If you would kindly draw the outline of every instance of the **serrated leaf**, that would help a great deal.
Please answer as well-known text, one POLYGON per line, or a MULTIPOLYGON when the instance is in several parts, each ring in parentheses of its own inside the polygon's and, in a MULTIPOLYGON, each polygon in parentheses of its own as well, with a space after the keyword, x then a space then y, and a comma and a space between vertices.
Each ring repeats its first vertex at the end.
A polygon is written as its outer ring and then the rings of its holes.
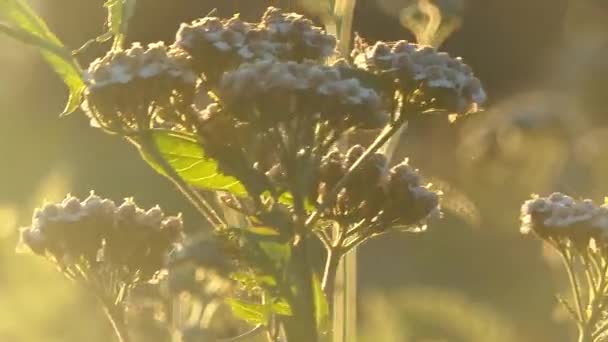
MULTIPOLYGON (((206 156, 205 152, 199 144, 194 136, 163 130, 156 130, 152 132, 153 139, 159 152, 176 172, 185 181, 191 185, 203 189, 228 191, 238 196, 248 195, 246 189, 236 178, 222 174, 218 169, 218 165, 216 161, 206 156)), ((166 174, 161 166, 154 159, 149 153, 140 148, 140 151, 143 157, 156 171, 162 174, 166 174)))
POLYGON ((29 38, 36 37, 39 39, 27 39, 28 35, 20 35, 26 39, 20 39, 15 36, 11 36, 27 44, 39 48, 45 59, 62 79, 69 89, 70 93, 69 99, 62 115, 72 113, 80 105, 82 93, 85 85, 82 76, 82 72, 75 59, 71 57, 70 52, 64 47, 62 43, 49 29, 43 19, 39 17, 25 1, 21 0, 0 0, 0 12, 5 19, 14 26, 16 32, 25 32, 29 34, 29 38), (48 47, 54 46, 55 52, 48 47))
POLYGON ((230 307, 234 316, 254 325, 267 323, 270 315, 268 308, 264 305, 250 302, 247 302, 232 298, 228 298, 226 302, 230 307))
POLYGON ((315 307, 315 315, 317 326, 320 331, 327 331, 329 324, 329 306, 324 292, 320 281, 317 275, 313 273, 313 291, 315 307))

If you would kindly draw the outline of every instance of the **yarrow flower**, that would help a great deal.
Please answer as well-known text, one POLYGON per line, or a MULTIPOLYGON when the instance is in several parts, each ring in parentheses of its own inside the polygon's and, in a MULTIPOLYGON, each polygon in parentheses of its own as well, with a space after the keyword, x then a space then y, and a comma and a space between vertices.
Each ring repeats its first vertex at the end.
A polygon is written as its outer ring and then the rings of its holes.
POLYGON ((596 244, 605 245, 608 240, 608 203, 598 206, 590 199, 576 200, 569 196, 559 193, 554 193, 547 197, 540 197, 536 196, 522 205, 521 212, 521 226, 520 231, 525 234, 533 232, 543 239, 568 240, 587 247, 592 238, 596 244))
POLYGON ((336 42, 335 37, 314 26, 311 21, 296 13, 284 13, 275 7, 269 7, 259 23, 250 23, 242 21, 238 16, 225 20, 214 17, 208 17, 196 20, 189 24, 182 24, 177 34, 174 45, 186 51, 194 58, 196 70, 204 75, 208 82, 215 84, 223 72, 232 69, 245 62, 252 62, 257 60, 276 61, 301 61, 305 59, 317 60, 328 57, 334 53, 336 42))
POLYGON ((71 279, 91 281, 95 279, 102 282, 117 282, 122 286, 129 287, 138 283, 154 281, 163 269, 167 253, 181 240, 183 223, 180 216, 166 216, 158 206, 145 210, 138 207, 132 199, 127 199, 118 206, 111 200, 102 198, 93 193, 83 201, 69 194, 61 203, 49 203, 35 210, 31 226, 21 229, 21 239, 20 250, 26 248, 52 261, 71 279))
POLYGON ((426 95, 426 100, 437 102, 434 107, 445 108, 456 113, 465 113, 474 110, 486 101, 486 94, 479 79, 473 75, 472 69, 459 58, 454 58, 443 52, 439 52, 434 47, 420 45, 401 40, 393 43, 379 42, 372 46, 365 46, 353 52, 354 63, 359 67, 375 72, 387 73, 395 75, 402 90, 408 93, 420 88, 426 95))
MULTIPOLYGON (((176 119, 164 116, 159 107, 189 106, 192 102, 197 81, 197 77, 190 67, 190 57, 182 51, 167 47, 161 42, 148 45, 147 49, 136 42, 127 50, 112 50, 103 57, 92 62, 85 74, 85 82, 87 89, 85 94, 86 104, 84 108, 91 118, 92 125, 113 130, 129 130, 141 124, 148 126, 153 125, 153 119, 160 121, 176 119)), ((150 127, 138 127, 142 129, 150 127)))

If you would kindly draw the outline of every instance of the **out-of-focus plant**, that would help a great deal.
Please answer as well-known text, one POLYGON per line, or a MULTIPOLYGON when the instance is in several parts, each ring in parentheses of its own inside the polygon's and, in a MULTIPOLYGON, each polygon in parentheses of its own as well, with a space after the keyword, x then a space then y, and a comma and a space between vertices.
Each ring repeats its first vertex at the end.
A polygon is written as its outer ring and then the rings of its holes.
MULTIPOLYGON (((174 43, 124 46, 126 22, 133 1, 107 1, 109 37, 114 37, 113 48, 77 76, 84 84, 82 107, 94 128, 122 137, 137 147, 144 161, 171 181, 199 212, 201 220, 184 237, 181 216, 166 217, 158 206, 145 211, 128 198, 120 205, 92 194, 84 202, 70 195, 61 203, 48 203, 34 213, 32 225, 22 229, 22 246, 52 261, 63 274, 87 287, 100 298, 121 342, 130 341, 128 309, 137 296, 135 290, 160 280, 165 284, 164 298, 159 299, 162 315, 178 341, 249 340, 263 332, 269 341, 319 341, 328 330, 331 307, 326 299, 334 296, 336 268, 350 250, 372 238, 393 231, 419 232, 425 230, 427 220, 439 214, 439 196, 406 160, 392 165, 382 148, 412 118, 423 115, 441 115, 455 119, 477 109, 487 98, 480 82, 465 63, 433 48, 402 41, 370 44, 358 38, 351 55, 336 52, 337 39, 314 25, 307 17, 270 7, 257 24, 243 21, 236 15, 228 20, 208 16, 180 26, 174 43), (215 314, 230 315, 220 308, 227 304, 233 316, 254 326, 246 331, 238 324, 222 327, 213 324, 215 314), (372 142, 343 147, 338 142, 363 130, 376 136, 372 142), (321 273, 317 273, 316 256, 322 246, 326 265, 321 273)), ((59 50, 60 44, 28 30, 24 40, 75 65, 74 59, 45 46, 50 42, 59 50)), ((14 5, 16 23, 20 22, 19 10, 41 23, 22 1, 8 1, 14 5)))
POLYGON ((597 205, 591 199, 577 200, 560 193, 554 193, 547 197, 535 196, 523 204, 521 212, 521 232, 525 234, 532 233, 554 249, 562 257, 564 268, 567 274, 572 292, 572 300, 568 301, 558 296, 560 302, 567 310, 576 324, 579 335, 578 342, 604 341, 608 327, 606 306, 608 302, 608 262, 606 233, 608 229, 608 204, 597 205))

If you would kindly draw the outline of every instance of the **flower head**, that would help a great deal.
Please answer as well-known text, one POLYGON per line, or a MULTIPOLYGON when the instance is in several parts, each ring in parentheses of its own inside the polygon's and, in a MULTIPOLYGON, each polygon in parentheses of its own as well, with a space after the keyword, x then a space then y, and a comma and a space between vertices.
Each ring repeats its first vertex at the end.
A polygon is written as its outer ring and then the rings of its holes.
POLYGON ((290 120, 296 115, 318 116, 321 120, 333 122, 340 125, 375 128, 382 127, 388 118, 382 107, 380 99, 374 90, 362 86, 357 79, 343 77, 338 69, 311 63, 281 62, 260 61, 255 63, 242 65, 239 69, 225 74, 220 84, 220 93, 228 109, 233 110, 243 120, 275 123, 290 120))
POLYGON ((188 55, 178 50, 168 48, 160 42, 148 45, 147 49, 136 43, 126 50, 113 50, 107 53, 103 58, 99 58, 92 62, 85 74, 86 92, 86 103, 85 110, 91 118, 92 125, 105 127, 115 130, 132 128, 138 125, 143 116, 144 121, 149 123, 152 116, 156 114, 158 107, 184 104, 189 105, 192 101, 197 80, 196 74, 190 69, 188 55))
POLYGON ((158 206, 152 208, 146 211, 138 207, 131 199, 127 199, 118 207, 114 202, 92 194, 83 201, 69 194, 61 203, 49 203, 35 210, 31 226, 21 229, 21 244, 37 254, 49 258, 71 277, 79 279, 80 275, 87 274, 87 279, 94 273, 98 277, 110 276, 128 286, 140 282, 147 282, 155 279, 163 267, 165 256, 181 238, 182 222, 180 216, 166 216, 158 206))
POLYGON ((196 20, 189 24, 182 24, 177 34, 174 45, 186 51, 194 58, 196 70, 204 75, 208 82, 215 84, 224 72, 235 68, 242 63, 261 60, 270 61, 296 61, 300 62, 306 59, 315 60, 326 58, 333 54, 336 44, 335 37, 327 34, 309 20, 296 13, 285 13, 275 7, 269 7, 261 19, 261 23, 250 23, 242 21, 238 16, 225 20, 214 17, 208 17, 196 20))
POLYGON ((535 197, 525 202, 521 208, 521 224, 520 231, 525 234, 533 232, 543 239, 552 239, 557 240, 566 239, 585 246, 593 239, 604 246, 608 240, 608 205, 597 206, 591 199, 576 200, 569 196, 559 193, 554 193, 547 197, 535 197))
POLYGON ((392 43, 379 42, 372 46, 367 46, 353 53, 356 66, 375 72, 384 72, 392 74, 397 78, 401 89, 409 93, 417 89, 423 90, 427 95, 428 100, 434 100, 438 109, 444 109, 457 113, 464 113, 472 110, 486 101, 486 94, 478 78, 474 76, 471 68, 463 62, 461 58, 454 58, 429 46, 423 46, 405 41, 400 41, 392 43))

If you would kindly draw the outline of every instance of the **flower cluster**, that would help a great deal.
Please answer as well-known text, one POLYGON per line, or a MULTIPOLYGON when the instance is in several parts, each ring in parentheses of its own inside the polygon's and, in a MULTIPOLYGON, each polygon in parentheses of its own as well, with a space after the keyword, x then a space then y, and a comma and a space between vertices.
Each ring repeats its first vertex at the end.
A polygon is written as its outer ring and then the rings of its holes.
POLYGON ((58 265, 68 276, 78 279, 84 275, 86 279, 96 279, 103 276, 119 281, 127 286, 142 282, 154 281, 164 265, 166 255, 182 237, 182 219, 178 216, 166 216, 158 206, 145 210, 138 207, 132 199, 127 199, 121 204, 117 206, 114 202, 91 193, 83 202, 69 194, 61 203, 49 203, 34 212, 32 226, 21 229, 21 238, 22 244, 38 255, 45 256, 58 265))
POLYGON ((298 114, 302 114, 341 125, 369 128, 378 128, 383 126, 389 117, 383 109, 379 96, 374 90, 362 86, 357 79, 343 76, 337 68, 308 63, 260 61, 252 64, 245 64, 235 71, 226 73, 220 83, 220 93, 227 108, 233 111, 241 120, 253 122, 258 121, 262 123, 288 121, 298 114))
POLYGON ((296 13, 284 13, 275 7, 269 7, 259 23, 255 24, 242 21, 238 16, 225 20, 214 17, 208 17, 197 20, 189 24, 182 24, 177 34, 174 45, 186 51, 194 58, 196 70, 204 75, 209 83, 214 83, 220 78, 222 73, 243 63, 257 60, 278 61, 301 61, 305 59, 317 60, 328 57, 334 53, 336 42, 334 37, 325 33, 319 28, 314 26, 311 21, 296 13))
MULTIPOLYGON (((341 217, 341 221, 346 220, 357 222, 365 219, 368 226, 377 231, 382 231, 395 226, 403 226, 408 227, 422 225, 424 220, 439 213, 439 201, 438 194, 430 190, 428 186, 422 185, 418 172, 409 165, 407 160, 391 168, 385 155, 381 153, 376 153, 358 169, 354 173, 350 179, 339 192, 335 207, 330 210, 329 216, 341 217)), ((355 145, 344 155, 337 151, 330 152, 322 161, 320 171, 319 195, 322 199, 333 189, 351 166, 364 153, 364 148, 359 145, 355 145)))
POLYGON ((547 197, 536 197, 525 202, 521 209, 521 232, 525 234, 535 232, 540 238, 559 240, 565 239, 574 242, 578 245, 587 246, 592 238, 597 244, 604 245, 608 242, 608 205, 604 204, 600 206, 596 205, 591 199, 576 200, 569 196, 559 193, 554 193, 547 197))
POLYGON ((85 82, 87 86, 85 110, 91 118, 92 125, 106 128, 115 131, 126 130, 143 125, 152 125, 150 120, 153 116, 160 121, 172 119, 161 115, 169 111, 162 111, 158 109, 191 104, 198 76, 190 69, 190 57, 181 50, 166 47, 163 42, 148 45, 147 49, 136 43, 126 50, 113 50, 109 52, 105 56, 94 61, 85 73, 85 82))
POLYGON ((472 69, 459 58, 453 58, 444 52, 438 52, 435 48, 428 46, 423 46, 405 41, 398 41, 394 43, 377 42, 375 45, 363 47, 360 51, 355 50, 353 54, 355 64, 361 68, 376 72, 388 72, 397 77, 400 87, 408 93, 420 88, 428 101, 434 99, 433 108, 447 109, 456 113, 465 113, 475 109, 477 105, 483 104, 486 100, 486 94, 479 79, 473 75, 472 69))

